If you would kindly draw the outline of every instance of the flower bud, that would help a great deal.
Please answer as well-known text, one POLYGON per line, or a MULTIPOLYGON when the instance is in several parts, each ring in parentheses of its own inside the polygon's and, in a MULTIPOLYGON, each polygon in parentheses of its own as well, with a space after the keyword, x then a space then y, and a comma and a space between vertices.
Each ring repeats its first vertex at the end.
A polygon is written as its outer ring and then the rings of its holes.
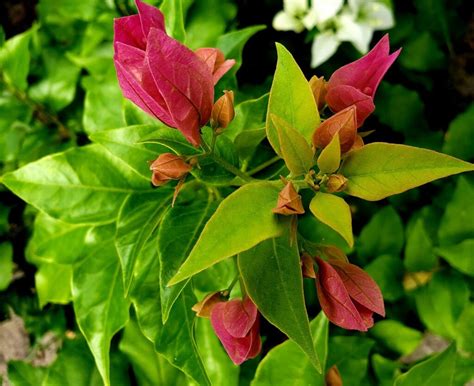
POLYGON ((220 291, 216 291, 209 294, 202 300, 193 306, 192 310, 196 312, 196 316, 205 318, 209 318, 213 307, 218 303, 223 301, 223 297, 220 291))
POLYGON ((229 91, 225 90, 224 95, 219 98, 215 103, 212 110, 210 124, 215 129, 225 129, 234 118, 235 114, 234 107, 234 98, 233 91, 229 91))
POLYGON ((364 141, 362 137, 363 136, 358 135, 357 134, 354 142, 350 150, 356 150, 362 148, 364 145, 364 141))
POLYGON ((356 109, 353 105, 337 113, 320 124, 320 125, 315 131, 312 138, 314 146, 321 149, 325 148, 331 141, 335 134, 339 133, 340 144, 341 148, 341 153, 344 153, 350 150, 356 139, 357 130, 356 109))
POLYGON ((340 174, 331 174, 326 182, 326 186, 327 192, 331 193, 340 192, 344 190, 347 184, 347 178, 340 174))
POLYGON ((322 109, 326 103, 325 98, 327 92, 326 87, 326 82, 323 77, 319 77, 313 76, 310 80, 309 82, 318 110, 322 109))
POLYGON ((296 191, 292 183, 288 182, 281 192, 279 194, 277 205, 273 210, 273 213, 284 215, 303 214, 304 210, 302 203, 301 197, 296 191))
POLYGON ((302 272, 303 276, 304 277, 316 279, 316 274, 314 268, 314 261, 312 257, 308 254, 307 253, 303 253, 301 257, 302 272))
POLYGON ((343 386, 343 384, 341 376, 339 371, 336 365, 333 365, 327 372, 325 377, 326 385, 327 386, 343 386))
POLYGON ((321 246, 319 249, 324 256, 329 260, 339 260, 344 262, 349 263, 349 261, 346 255, 342 250, 335 246, 329 245, 324 245, 326 246, 321 246))
POLYGON ((150 169, 153 173, 152 178, 152 184, 155 186, 161 186, 165 184, 171 180, 178 180, 185 176, 191 169, 192 167, 183 160, 180 156, 170 153, 163 153, 150 165, 150 169))

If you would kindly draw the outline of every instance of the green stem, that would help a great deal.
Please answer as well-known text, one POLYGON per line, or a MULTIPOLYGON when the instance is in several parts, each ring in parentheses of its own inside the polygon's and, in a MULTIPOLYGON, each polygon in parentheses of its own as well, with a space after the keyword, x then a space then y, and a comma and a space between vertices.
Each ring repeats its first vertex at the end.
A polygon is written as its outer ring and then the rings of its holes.
POLYGON ((209 156, 211 158, 218 164, 236 176, 247 182, 249 182, 253 180, 250 176, 245 173, 244 173, 233 165, 218 156, 214 153, 212 151, 210 147, 203 141, 201 145, 203 149, 204 149, 206 153, 205 155, 209 156))
POLYGON ((256 167, 250 170, 247 174, 251 176, 272 165, 277 162, 281 159, 279 156, 276 156, 272 158, 263 163, 256 167))

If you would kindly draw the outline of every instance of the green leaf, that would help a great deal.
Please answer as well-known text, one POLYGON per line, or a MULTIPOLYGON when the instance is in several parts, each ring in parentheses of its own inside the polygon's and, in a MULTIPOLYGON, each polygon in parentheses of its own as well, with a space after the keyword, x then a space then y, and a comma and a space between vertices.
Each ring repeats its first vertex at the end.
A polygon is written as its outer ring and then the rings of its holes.
POLYGON ((68 304, 71 300, 72 267, 69 265, 63 265, 52 263, 42 263, 35 275, 35 285, 38 295, 40 308, 44 307, 47 303, 62 304, 68 304))
POLYGON ((437 263, 437 259, 433 251, 433 243, 425 227, 424 220, 421 216, 417 216, 408 226, 406 230, 406 240, 404 264, 406 269, 411 272, 422 271, 428 271, 435 267, 437 263))
MULTIPOLYGON (((292 340, 288 340, 283 343, 273 348, 264 358, 259 364, 253 381, 251 386, 271 386, 275 385, 284 386, 326 386, 324 373, 318 373, 311 364, 304 352, 292 340)), ((311 330, 313 338, 313 345, 321 360, 321 366, 323 370, 326 368, 326 363, 328 344, 328 320, 321 311, 318 316, 310 323, 311 330)))
POLYGON ((438 231, 439 242, 441 246, 457 244, 469 238, 474 238, 474 223, 472 220, 474 217, 474 201, 470 198, 474 196, 474 183, 464 177, 458 179, 455 191, 451 199, 448 203, 440 224, 438 231))
POLYGON ((247 100, 239 104, 235 108, 235 117, 224 131, 222 135, 227 137, 235 142, 236 138, 241 134, 254 129, 259 129, 265 126, 265 120, 269 94, 265 94, 258 98, 247 100))
POLYGON ((336 133, 329 144, 324 148, 318 158, 317 163, 319 170, 323 173, 330 174, 336 172, 339 167, 341 158, 341 151, 340 146, 339 135, 340 134, 336 133))
POLYGON ((352 231, 352 220, 350 208, 348 204, 342 198, 332 194, 317 192, 310 203, 310 210, 317 219, 330 227, 342 236, 349 246, 352 247, 354 242, 352 231))
POLYGON ((309 142, 314 131, 320 122, 318 110, 309 84, 301 70, 288 50, 280 44, 276 43, 278 60, 270 94, 266 123, 267 136, 270 143, 278 155, 282 156, 282 152, 277 130, 272 121, 271 114, 280 117, 289 123, 291 127, 296 128, 309 142))
POLYGON ((143 335, 136 321, 132 320, 124 328, 123 336, 118 347, 127 357, 131 363, 139 385, 144 386, 169 385, 186 385, 186 378, 184 374, 174 367, 155 351, 153 343, 143 335))
POLYGON ((401 355, 407 355, 413 352, 418 347, 424 335, 419 331, 409 327, 396 320, 383 320, 376 323, 370 330, 370 334, 376 339, 382 342, 384 346, 401 355))
POLYGON ((0 291, 5 290, 9 285, 12 279, 13 273, 13 249, 11 243, 2 242, 0 245, 0 291))
POLYGON ((171 308, 181 292, 188 282, 184 281, 172 287, 167 287, 166 285, 170 279, 174 276, 193 248, 206 223, 217 208, 217 203, 213 202, 208 202, 196 201, 188 205, 180 205, 169 209, 166 213, 160 226, 158 236, 158 250, 160 262, 160 291, 163 323, 167 322, 171 308))
POLYGON ((443 146, 443 152, 468 161, 473 159, 474 137, 473 133, 474 121, 474 103, 470 103, 472 104, 462 113, 457 116, 450 124, 447 132, 445 136, 445 142, 443 146))
POLYGON ((313 164, 313 151, 304 137, 284 120, 277 116, 272 114, 270 118, 278 134, 278 135, 282 157, 293 176, 296 177, 307 173, 313 164))
POLYGON ((453 379, 455 370, 456 354, 456 349, 454 343, 451 346, 441 353, 431 358, 416 365, 406 373, 399 376, 395 381, 394 386, 425 386, 434 385, 453 386, 454 384, 453 379))
POLYGON ((196 318, 196 329, 195 333, 197 346, 212 385, 239 386, 239 367, 233 364, 226 352, 224 350, 212 327, 210 321, 203 318, 196 318))
POLYGON ((30 62, 30 51, 29 47, 32 34, 36 32, 37 27, 33 27, 32 29, 17 35, 7 40, 4 45, 0 49, 0 65, 1 71, 6 82, 12 87, 20 90, 24 90, 28 87, 27 78, 29 72, 30 62))
POLYGON ((139 194, 131 194, 125 201, 118 215, 115 243, 120 260, 122 268, 123 277, 125 292, 128 293, 133 279, 133 275, 137 258, 143 251, 145 244, 159 224, 166 209, 171 205, 171 201, 173 194, 173 190, 163 187, 155 191, 139 194))
POLYGON ((358 240, 357 250, 359 256, 367 260, 372 259, 376 256, 387 254, 397 256, 400 254, 404 243, 404 231, 401 219, 397 212, 390 206, 386 206, 378 211, 370 220, 369 222, 362 230, 358 240), (380 232, 381 228, 385 231, 380 232))
POLYGON ((110 155, 99 146, 93 145, 69 150, 65 152, 48 156, 3 176, 2 182, 17 195, 30 204, 52 216, 68 222, 79 223, 89 223, 108 222, 116 218, 119 208, 124 200, 130 193, 150 189, 148 181, 143 178, 118 159, 110 155))
POLYGON ((97 243, 81 263, 75 265, 73 271, 72 293, 75 315, 80 329, 86 339, 95 359, 97 367, 106 386, 110 386, 110 368, 109 353, 111 339, 119 330, 125 326, 129 318, 129 302, 125 297, 119 259, 113 243, 113 228, 107 225, 98 236, 97 243))
POLYGON ((364 267, 364 270, 376 281, 382 292, 384 300, 389 301, 395 301, 404 295, 403 285, 402 287, 404 269, 402 260, 398 257, 387 255, 382 255, 373 260, 370 264, 364 267))
POLYGON ((460 274, 456 272, 447 272, 441 271, 434 274, 432 280, 425 286, 418 290, 415 296, 416 305, 420 319, 426 325, 428 329, 443 336, 455 338, 457 334, 456 323, 460 316, 469 299, 469 289, 466 282, 460 274))
POLYGON ((415 36, 405 44, 403 48, 403 52, 400 56, 400 63, 409 70, 424 71, 439 69, 445 65, 446 59, 444 52, 440 49, 438 44, 428 31, 412 35, 415 36))
POLYGON ((102 3, 98 0, 87 0, 79 2, 72 0, 64 0, 59 4, 53 0, 42 0, 39 4, 39 13, 43 22, 47 24, 68 24, 75 20, 92 21, 98 11, 98 6, 102 3))
POLYGON ((217 41, 216 47, 221 49, 227 59, 233 59, 237 62, 235 64, 229 72, 231 75, 235 75, 241 66, 242 64, 242 53, 245 45, 251 37, 260 31, 266 29, 266 25, 256 25, 234 31, 232 31, 220 36, 217 41))
POLYGON ((374 341, 366 337, 352 336, 337 336, 329 338, 329 352, 327 364, 327 369, 336 364, 341 376, 344 386, 365 386, 369 382, 364 382, 367 372, 369 353, 374 345, 374 341))
POLYGON ((370 201, 376 201, 392 195, 397 194, 440 178, 455 174, 474 170, 474 165, 440 153, 425 149, 417 148, 404 145, 384 143, 371 143, 359 149, 349 153, 342 166, 340 171, 348 180, 347 187, 345 193, 370 201))
POLYGON ((214 264, 248 249, 266 239, 279 236, 283 233, 283 225, 272 212, 278 198, 279 190, 276 186, 266 182, 246 184, 224 199, 214 214, 206 225, 188 258, 168 284, 172 285, 184 280, 214 264))
POLYGON ((156 234, 151 236, 143 252, 139 257, 137 264, 135 284, 131 292, 132 301, 136 310, 139 324, 143 333, 154 345, 155 350, 162 355, 174 366, 178 368, 195 380, 198 384, 209 385, 209 381, 195 343, 193 333, 194 312, 190 309, 197 301, 190 287, 186 286, 179 296, 170 312, 167 322, 163 325, 160 301, 160 262, 157 249, 156 234))
POLYGON ((456 325, 456 332, 457 330, 456 338, 457 344, 460 349, 470 353, 474 353, 474 332, 472 328, 472 322, 474 319, 474 302, 469 302, 471 303, 467 304, 459 318, 456 325))
POLYGON ((186 38, 186 34, 184 26, 184 16, 182 0, 164 0, 161 4, 160 9, 163 14, 166 15, 165 21, 166 23, 166 31, 168 35, 177 40, 183 43, 186 38))
POLYGON ((267 320, 276 326, 298 345, 305 353, 314 367, 320 372, 322 371, 321 361, 313 347, 309 323, 304 300, 303 285, 299 252, 296 241, 290 239, 290 224, 287 220, 287 229, 282 237, 265 240, 253 248, 239 254, 238 261, 239 268, 247 293, 267 320))
POLYGON ((400 364, 384 357, 379 354, 374 354, 372 357, 372 366, 377 379, 379 383, 377 384, 380 386, 393 386, 394 379, 400 374, 400 369, 399 371, 400 364))
POLYGON ((436 253, 446 260, 450 265, 465 274, 470 276, 474 276, 474 261, 473 257, 474 245, 474 239, 467 239, 462 242, 458 244, 449 246, 439 247, 435 249, 436 253))

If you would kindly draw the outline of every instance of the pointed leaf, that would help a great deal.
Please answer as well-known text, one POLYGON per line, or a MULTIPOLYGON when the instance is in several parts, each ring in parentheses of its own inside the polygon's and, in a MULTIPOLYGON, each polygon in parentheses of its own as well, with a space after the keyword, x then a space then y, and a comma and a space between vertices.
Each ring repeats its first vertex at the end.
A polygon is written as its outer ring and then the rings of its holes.
POLYGON ((239 269, 248 294, 264 317, 287 335, 304 351, 313 365, 318 371, 322 371, 320 360, 313 346, 304 299, 303 284, 298 247, 295 241, 291 246, 289 221, 284 236, 265 240, 253 248, 239 254, 238 261, 239 269))
POLYGON ((208 220, 215 211, 217 207, 217 202, 207 202, 197 201, 188 205, 175 206, 167 211, 160 226, 158 234, 158 250, 160 262, 160 292, 163 323, 167 321, 171 308, 188 281, 184 281, 172 287, 167 287, 166 284, 172 278, 191 251, 208 220))
POLYGON ((319 170, 323 173, 331 174, 337 171, 339 167, 341 158, 341 153, 339 135, 340 134, 336 133, 329 144, 324 148, 318 158, 317 163, 319 170))
POLYGON ((384 143, 371 143, 359 149, 349 153, 342 166, 340 171, 348 180, 346 193, 369 201, 376 201, 392 195, 397 194, 440 178, 468 171, 474 171, 474 165, 447 155, 430 150, 403 145, 384 143))
POLYGON ((271 119, 271 114, 281 117, 302 134, 304 138, 310 141, 312 134, 320 122, 318 110, 309 84, 301 70, 288 50, 283 45, 276 43, 278 60, 270 94, 266 123, 267 135, 269 141, 277 154, 282 156, 282 153, 277 131, 271 119))
POLYGON ((283 119, 273 114, 272 113, 270 118, 278 134, 278 135, 282 156, 288 168, 294 177, 296 177, 307 173, 313 164, 313 152, 310 146, 304 137, 296 130, 292 127, 283 119))
POLYGON ((165 21, 166 25, 166 30, 169 35, 180 42, 184 43, 186 36, 184 25, 184 17, 182 0, 164 0, 161 4, 160 9, 164 15, 166 15, 165 21))
POLYGON ((352 220, 351 213, 349 205, 340 197, 327 193, 317 192, 310 203, 310 210, 317 219, 330 227, 337 232, 343 237, 350 247, 353 247, 352 220))
MULTIPOLYGON (((283 380, 294 386, 326 386, 324 373, 318 373, 298 345, 290 340, 288 340, 283 343, 273 348, 264 358, 259 364, 253 381, 251 386, 259 386, 282 385, 283 380)), ((313 338, 313 345, 319 356, 322 369, 326 369, 326 364, 328 344, 328 320, 321 311, 318 316, 310 323, 311 330, 313 338)))
POLYGON ((161 187, 155 191, 139 194, 132 194, 126 200, 119 213, 117 221, 117 227, 115 243, 122 267, 125 292, 128 293, 132 280, 136 261, 138 257, 142 252, 146 242, 154 231, 158 226, 166 209, 170 206, 174 190, 166 187, 161 187))
POLYGON ((281 235, 284 229, 277 216, 272 213, 272 209, 276 206, 279 192, 279 188, 267 182, 260 182, 245 185, 224 199, 205 227, 188 258, 168 284, 173 285, 211 266, 216 263, 250 248, 262 241, 269 238, 281 235))

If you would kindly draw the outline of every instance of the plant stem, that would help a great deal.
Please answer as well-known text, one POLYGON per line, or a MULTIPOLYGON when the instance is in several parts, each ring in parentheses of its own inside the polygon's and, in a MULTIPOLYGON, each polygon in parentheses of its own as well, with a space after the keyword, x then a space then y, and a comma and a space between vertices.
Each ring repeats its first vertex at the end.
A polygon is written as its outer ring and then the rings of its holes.
POLYGON ((277 162, 281 159, 279 156, 276 156, 268 160, 256 167, 247 172, 249 176, 253 175, 270 166, 277 162))
POLYGON ((240 276, 241 275, 237 274, 236 275, 233 280, 225 291, 226 292, 229 294, 230 294, 232 290, 235 285, 239 280, 240 276))
POLYGON ((233 165, 218 156, 214 153, 212 151, 210 147, 203 141, 202 143, 202 147, 205 151, 207 156, 211 158, 218 164, 236 176, 247 182, 249 182, 253 180, 250 176, 245 173, 244 173, 233 165))

